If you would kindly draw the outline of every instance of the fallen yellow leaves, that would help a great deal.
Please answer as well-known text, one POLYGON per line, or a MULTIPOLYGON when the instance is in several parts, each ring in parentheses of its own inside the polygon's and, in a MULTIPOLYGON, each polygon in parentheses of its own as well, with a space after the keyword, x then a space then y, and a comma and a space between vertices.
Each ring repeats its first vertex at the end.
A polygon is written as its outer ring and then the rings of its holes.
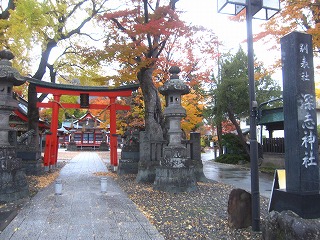
MULTIPOLYGON (((152 183, 137 183, 135 180, 136 175, 124 175, 118 176, 115 174, 110 174, 119 185, 127 194, 131 200, 135 203, 138 208, 157 229, 165 239, 244 239, 261 239, 261 234, 254 235, 250 228, 238 230, 231 229, 228 225, 227 207, 228 197, 232 187, 228 185, 213 182, 203 183, 198 183, 199 190, 191 193, 185 193, 173 194, 154 190, 152 183)), ((267 201, 262 200, 262 214, 267 212, 267 201)))
POLYGON ((94 175, 97 176, 107 176, 107 172, 95 172, 94 175))
POLYGON ((36 179, 37 177, 37 182, 36 187, 40 188, 44 188, 51 184, 59 175, 59 172, 54 172, 52 173, 51 173, 46 176, 37 176, 36 179))

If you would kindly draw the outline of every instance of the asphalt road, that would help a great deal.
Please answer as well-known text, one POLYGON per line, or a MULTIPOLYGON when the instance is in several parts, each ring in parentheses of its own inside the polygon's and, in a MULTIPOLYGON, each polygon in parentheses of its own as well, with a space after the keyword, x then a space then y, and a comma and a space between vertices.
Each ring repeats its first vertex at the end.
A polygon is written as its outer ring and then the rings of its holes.
MULTIPOLYGON (((250 192, 251 190, 251 176, 250 169, 235 165, 223 164, 212 161, 214 158, 214 153, 212 149, 201 155, 204 167, 203 168, 204 173, 207 178, 213 180, 231 185, 237 188, 240 188, 250 192)), ((270 198, 271 191, 273 182, 273 177, 267 174, 259 173, 259 185, 260 195, 265 197, 270 198)))

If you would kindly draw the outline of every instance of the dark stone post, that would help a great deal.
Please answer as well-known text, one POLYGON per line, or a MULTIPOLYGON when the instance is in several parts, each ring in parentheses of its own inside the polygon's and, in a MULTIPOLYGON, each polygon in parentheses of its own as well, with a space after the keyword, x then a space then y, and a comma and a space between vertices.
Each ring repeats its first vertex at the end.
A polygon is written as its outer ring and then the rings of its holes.
POLYGON ((121 158, 119 160, 118 173, 119 175, 126 174, 137 174, 138 172, 139 152, 139 131, 136 129, 129 129, 124 134, 125 138, 125 142, 122 148, 121 154, 121 158))
POLYGON ((319 175, 318 150, 317 128, 315 86, 314 81, 313 58, 312 36, 307 34, 294 32, 281 39, 281 47, 283 70, 283 87, 285 147, 286 190, 274 190, 270 205, 270 210, 275 210, 279 211, 286 210, 291 210, 304 218, 319 218, 320 214, 319 175))
POLYGON ((191 159, 199 161, 201 161, 201 148, 200 133, 196 132, 190 132, 190 136, 191 152, 191 159))
POLYGON ((11 145, 10 142, 12 142, 9 138, 12 133, 13 129, 10 128, 9 123, 9 114, 18 107, 17 101, 13 99, 13 86, 18 86, 24 84, 24 79, 15 68, 12 67, 12 63, 10 62, 14 57, 11 52, 4 50, 0 52, 0 202, 8 202, 17 200, 28 196, 29 192, 25 173, 22 169, 21 159, 17 158, 16 145, 11 145))
POLYGON ((201 137, 200 133, 196 132, 191 132, 190 135, 190 142, 191 148, 190 146, 191 154, 191 159, 195 168, 195 176, 197 181, 202 181, 204 182, 208 180, 205 176, 203 172, 203 164, 201 158, 201 141, 200 137, 201 137))

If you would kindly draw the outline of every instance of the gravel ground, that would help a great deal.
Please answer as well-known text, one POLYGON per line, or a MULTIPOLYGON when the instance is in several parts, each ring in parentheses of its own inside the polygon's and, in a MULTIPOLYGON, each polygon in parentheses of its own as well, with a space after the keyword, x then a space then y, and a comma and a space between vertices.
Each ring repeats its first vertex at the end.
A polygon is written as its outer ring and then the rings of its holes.
MULTIPOLYGON (((251 239, 262 239, 261 233, 256 233, 252 232, 251 227, 239 230, 231 229, 228 225, 227 205, 230 192, 233 188, 231 186, 215 182, 203 183, 198 183, 198 191, 187 193, 174 194, 153 190, 152 184, 147 184, 135 183, 135 175, 125 175, 120 177, 112 172, 107 174, 112 176, 120 186, 150 221, 166 239, 251 239)), ((263 220, 267 212, 267 199, 261 197, 261 216, 263 220)), ((264 223, 261 220, 261 225, 264 223)))
MULTIPOLYGON (((170 240, 179 239, 246 239, 262 239, 262 234, 258 233, 252 232, 251 227, 237 230, 233 229, 228 226, 228 220, 227 207, 229 195, 233 187, 229 185, 214 182, 202 183, 198 183, 198 191, 187 193, 174 194, 153 190, 152 184, 138 183, 135 180, 135 175, 127 175, 119 176, 109 171, 108 175, 111 176, 128 195, 141 211, 166 239, 170 240)), ((263 221, 267 213, 268 199, 261 197, 260 211, 261 215, 261 225, 263 228, 263 221)), ((77 152, 69 152, 59 152, 59 159, 67 160, 79 153, 77 152)), ((100 157, 105 161, 107 157, 106 152, 97 152, 100 157)))

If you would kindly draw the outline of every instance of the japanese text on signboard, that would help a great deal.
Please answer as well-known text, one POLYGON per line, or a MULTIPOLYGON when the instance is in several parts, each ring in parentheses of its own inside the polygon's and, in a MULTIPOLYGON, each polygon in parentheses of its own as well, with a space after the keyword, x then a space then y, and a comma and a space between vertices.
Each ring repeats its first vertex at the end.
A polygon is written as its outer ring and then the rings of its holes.
MULTIPOLYGON (((301 147, 305 148, 304 149, 304 156, 302 160, 302 165, 306 168, 317 165, 315 158, 315 154, 317 154, 317 146, 315 146, 316 138, 316 133, 315 135, 316 127, 316 122, 313 118, 312 114, 315 110, 316 101, 315 100, 315 96, 309 93, 302 93, 300 98, 301 102, 300 109, 305 113, 303 122, 301 126, 304 134, 301 140, 302 140, 301 147)), ((310 68, 308 60, 308 56, 309 52, 308 45, 307 43, 301 43, 299 46, 299 52, 301 53, 300 70, 300 80, 303 82, 310 81, 310 68)))

